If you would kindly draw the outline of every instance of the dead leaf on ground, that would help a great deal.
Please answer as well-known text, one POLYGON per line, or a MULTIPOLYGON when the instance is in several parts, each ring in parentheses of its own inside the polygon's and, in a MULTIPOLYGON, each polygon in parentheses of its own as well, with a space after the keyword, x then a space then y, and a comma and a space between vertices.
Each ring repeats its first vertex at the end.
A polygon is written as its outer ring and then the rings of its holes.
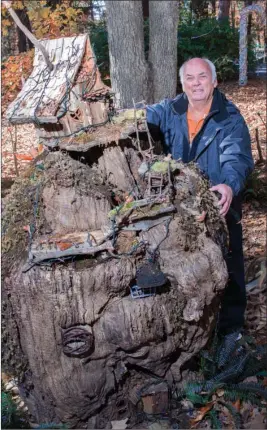
POLYGON ((207 413, 212 409, 214 404, 215 404, 215 401, 214 401, 207 403, 207 404, 199 409, 198 408, 197 415, 197 416, 190 421, 191 427, 194 428, 194 427, 198 422, 202 421, 202 420, 207 413))

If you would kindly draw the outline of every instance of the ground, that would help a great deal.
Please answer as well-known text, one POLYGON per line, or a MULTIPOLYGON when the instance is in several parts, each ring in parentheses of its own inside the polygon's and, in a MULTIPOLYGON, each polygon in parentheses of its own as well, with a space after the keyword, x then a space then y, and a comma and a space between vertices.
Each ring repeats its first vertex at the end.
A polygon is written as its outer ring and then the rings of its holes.
MULTIPOLYGON (((256 166, 254 174, 248 186, 248 190, 243 208, 244 248, 245 258, 246 264, 255 257, 262 255, 266 247, 266 220, 267 198, 267 187, 263 190, 264 184, 258 179, 266 177, 266 162, 256 166)), ((260 146, 262 151, 263 158, 266 159, 266 80, 258 79, 250 79, 246 87, 241 87, 234 81, 223 83, 219 87, 226 95, 232 101, 237 105, 245 119, 249 128, 252 140, 252 144, 253 156, 256 163, 259 159, 259 153, 256 142, 256 129, 258 129, 260 146)), ((38 152, 38 142, 33 124, 17 125, 17 151, 18 169, 20 174, 23 172, 33 158, 38 152)), ((15 127, 9 125, 4 118, 2 124, 2 189, 5 193, 5 187, 9 185, 12 179, 16 176, 12 146, 12 140, 14 146, 15 138, 15 127)))

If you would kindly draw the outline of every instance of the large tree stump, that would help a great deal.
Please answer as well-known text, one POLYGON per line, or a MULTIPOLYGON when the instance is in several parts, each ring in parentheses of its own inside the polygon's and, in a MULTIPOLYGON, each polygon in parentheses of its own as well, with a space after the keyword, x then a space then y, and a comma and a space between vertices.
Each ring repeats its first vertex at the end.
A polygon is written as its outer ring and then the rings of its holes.
POLYGON ((3 221, 3 366, 19 376, 21 394, 34 418, 39 422, 61 422, 73 427, 104 428, 108 420, 121 418, 122 403, 128 415, 128 402, 137 404, 139 388, 154 380, 153 375, 165 379, 171 385, 181 380, 181 372, 191 358, 205 346, 214 327, 219 305, 219 297, 227 282, 227 272, 222 252, 226 234, 225 224, 219 214, 215 196, 208 190, 209 184, 193 166, 166 160, 161 156, 154 157, 145 165, 142 156, 147 149, 145 141, 139 153, 133 138, 115 139, 108 137, 103 145, 93 142, 88 143, 75 142, 63 151, 45 153, 37 160, 25 177, 17 181, 5 206, 3 221), (143 291, 155 295, 134 299, 130 290, 144 274, 148 266, 149 275, 167 280, 160 285, 145 285, 143 291), (204 210, 207 216, 202 222, 195 220, 204 210))

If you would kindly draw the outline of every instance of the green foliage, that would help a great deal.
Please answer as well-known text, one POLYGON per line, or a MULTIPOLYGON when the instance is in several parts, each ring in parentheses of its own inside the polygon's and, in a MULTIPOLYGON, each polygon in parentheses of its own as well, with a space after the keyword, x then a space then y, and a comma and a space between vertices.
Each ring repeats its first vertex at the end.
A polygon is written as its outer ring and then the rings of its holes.
POLYGON ((106 22, 107 21, 103 20, 98 21, 88 21, 88 27, 87 31, 88 31, 93 50, 95 54, 97 60, 97 64, 99 68, 103 81, 108 85, 110 85, 109 68, 109 57, 108 40, 108 36, 106 22))
POLYGON ((228 409, 232 416, 234 421, 235 426, 237 429, 241 428, 241 420, 240 415, 236 408, 230 403, 228 403, 222 402, 223 406, 224 406, 228 409))
MULTIPOLYGON (((1 393, 1 428, 6 429, 29 429, 30 427, 26 415, 19 409, 18 409, 16 404, 12 398, 11 394, 3 391, 1 393)), ((52 423, 41 423, 36 429, 67 429, 68 427, 64 424, 59 424, 51 422, 52 423)))
POLYGON ((195 407, 201 407, 201 410, 208 406, 210 409, 207 415, 210 419, 212 428, 221 428, 219 418, 220 405, 225 406, 231 414, 236 427, 240 429, 241 423, 241 417, 238 411, 231 403, 238 400, 249 402, 260 407, 263 407, 262 399, 267 400, 267 389, 261 382, 261 378, 265 376, 267 357, 267 345, 258 346, 249 338, 243 337, 240 341, 236 341, 236 333, 235 336, 228 336, 220 341, 217 335, 215 335, 209 351, 202 351, 200 359, 200 369, 202 376, 199 380, 186 383, 181 391, 175 393, 178 399, 185 398, 191 401, 195 407), (258 382, 249 382, 243 381, 249 376, 255 376, 258 375, 258 382), (210 405, 213 400, 213 406, 210 408, 210 405))
MULTIPOLYGON (((220 23, 214 18, 208 18, 192 21, 191 13, 189 8, 183 8, 178 29, 178 68, 186 60, 193 57, 206 57, 215 63, 217 70, 217 76, 220 81, 237 77, 238 71, 239 49, 239 34, 238 30, 231 27, 228 22, 220 23)), ((102 77, 109 85, 109 62, 108 39, 107 27, 105 19, 100 21, 88 22, 87 30, 95 53, 102 77)), ((144 23, 144 37, 146 58, 148 58, 149 42, 149 22, 147 18, 144 23)), ((248 48, 248 61, 249 69, 253 70, 255 66, 256 60, 252 44, 248 48)))
POLYGON ((218 429, 218 430, 222 429, 222 424, 219 419, 217 411, 213 409, 211 409, 208 414, 208 415, 210 418, 213 430, 214 429, 218 429))
MULTIPOLYGON (((178 66, 180 67, 185 60, 194 57, 205 57, 214 62, 216 66, 218 79, 222 81, 236 77, 238 72, 239 46, 239 34, 238 30, 233 28, 226 22, 220 23, 214 18, 206 18, 192 22, 188 17, 181 20, 178 29, 178 66)), ((248 47, 248 64, 250 69, 254 69, 256 60, 253 50, 253 46, 248 47)))
POLYGON ((24 428, 29 428, 29 424, 27 422, 26 418, 24 417, 22 412, 17 409, 17 406, 13 400, 11 394, 5 392, 1 392, 1 428, 5 429, 24 428))

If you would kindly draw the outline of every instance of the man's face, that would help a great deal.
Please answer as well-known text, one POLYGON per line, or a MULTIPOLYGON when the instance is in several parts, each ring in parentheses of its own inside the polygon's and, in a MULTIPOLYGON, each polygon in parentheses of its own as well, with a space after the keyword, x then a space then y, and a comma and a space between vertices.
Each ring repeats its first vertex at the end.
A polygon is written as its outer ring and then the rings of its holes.
POLYGON ((212 82, 212 74, 209 66, 204 60, 200 59, 192 59, 185 65, 183 77, 183 89, 187 96, 190 102, 202 101, 204 102, 209 100, 213 93, 214 88, 217 86, 217 81, 212 82))

